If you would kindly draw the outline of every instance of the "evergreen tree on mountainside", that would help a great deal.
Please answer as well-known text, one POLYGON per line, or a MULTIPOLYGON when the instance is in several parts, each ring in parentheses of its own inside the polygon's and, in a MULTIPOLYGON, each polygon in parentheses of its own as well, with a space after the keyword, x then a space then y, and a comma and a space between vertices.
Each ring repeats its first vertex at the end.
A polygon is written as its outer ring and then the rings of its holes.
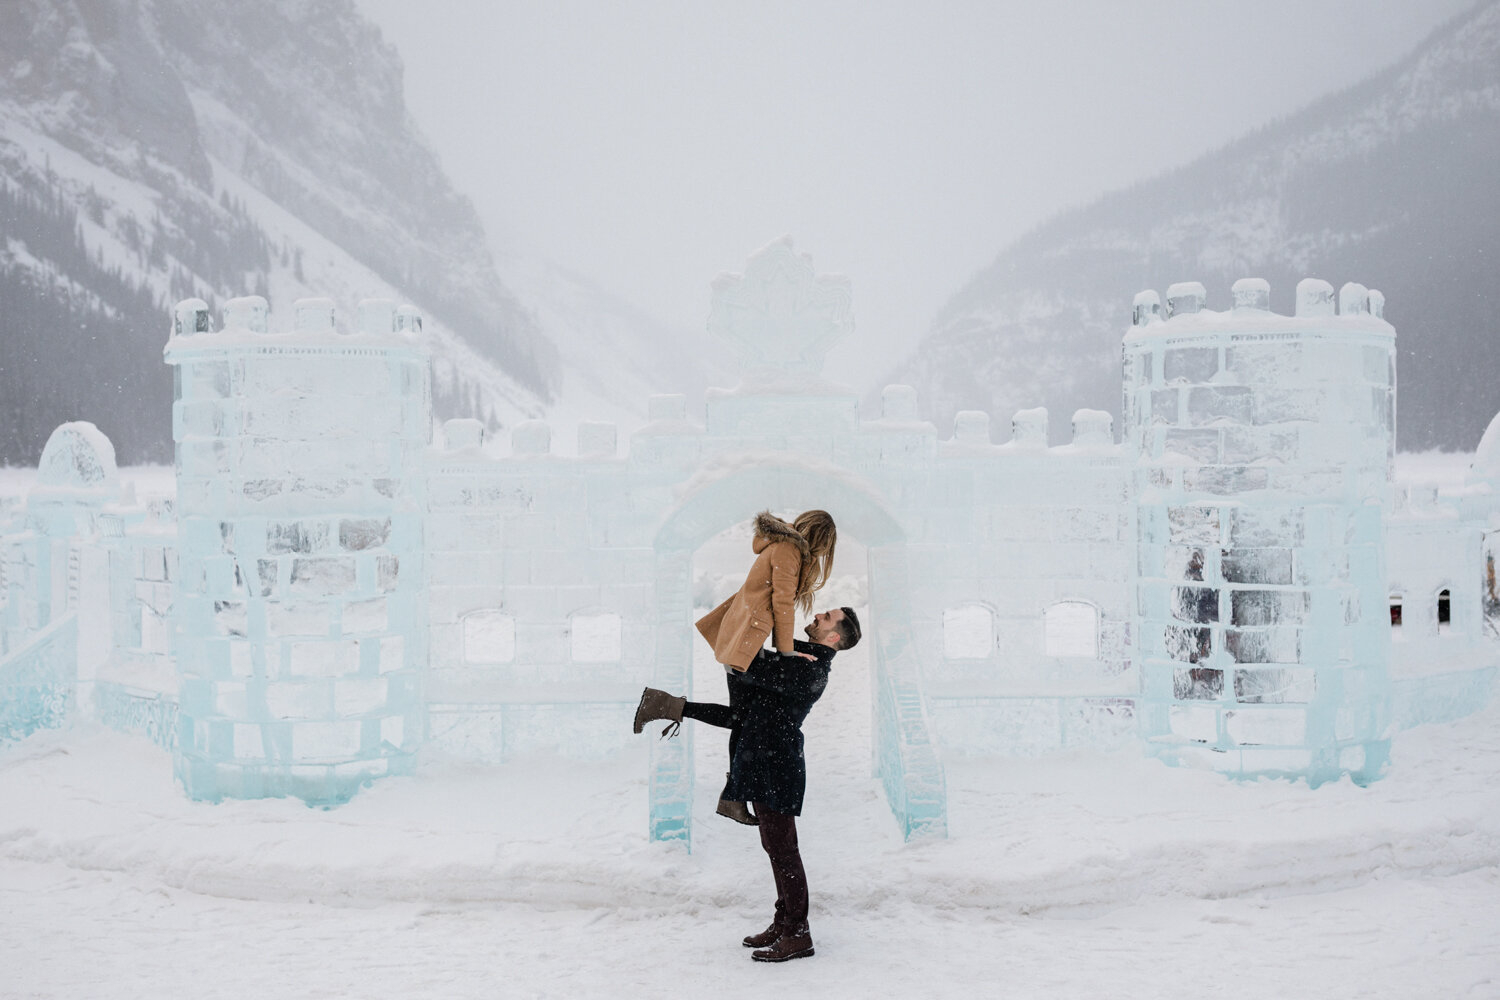
POLYGON ((155 404, 163 398, 171 400, 172 376, 160 362, 160 346, 165 334, 164 305, 144 283, 134 282, 90 256, 80 234, 76 211, 54 192, 41 196, 0 185, 0 246, 12 239, 47 266, 46 271, 0 265, 0 430, 0 464, 35 464, 51 431, 63 421, 85 419, 97 424, 124 453, 155 461, 171 460, 170 409, 155 404))
MULTIPOLYGON (((330 268, 356 268, 362 282, 384 281, 537 400, 547 401, 556 383, 556 350, 498 278, 473 207, 453 189, 405 111, 399 58, 349 0, 240 4, 235 0, 18 0, 0 5, 0 126, 0 207, 0 410, 11 417, 0 431, 0 464, 34 462, 56 422, 91 419, 112 438, 121 463, 170 459, 171 374, 160 358, 173 300, 195 296, 210 301, 320 281, 330 268)), ((454 415, 486 410, 465 391, 454 415)))
POLYGON ((1274 310, 1291 313, 1297 280, 1309 276, 1381 289, 1398 336, 1398 445, 1403 449, 1471 450, 1500 406, 1500 284, 1500 187, 1492 179, 1500 159, 1500 3, 1489 2, 1435 32, 1399 65, 1183 167, 1058 216, 1018 240, 954 296, 893 380, 915 383, 932 419, 945 424, 958 409, 984 408, 1003 421, 1017 409, 1044 404, 1051 411, 1054 441, 1066 435, 1068 417, 1080 407, 1120 409, 1120 346, 1136 291, 1193 279, 1206 284, 1210 308, 1226 308, 1232 282, 1251 275, 1271 281, 1274 310))

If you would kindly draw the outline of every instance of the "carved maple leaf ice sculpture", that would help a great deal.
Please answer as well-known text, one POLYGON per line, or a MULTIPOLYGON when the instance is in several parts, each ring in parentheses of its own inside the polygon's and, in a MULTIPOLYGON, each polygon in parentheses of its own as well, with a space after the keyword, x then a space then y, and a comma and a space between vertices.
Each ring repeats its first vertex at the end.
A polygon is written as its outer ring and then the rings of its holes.
POLYGON ((712 303, 708 324, 709 332, 725 342, 751 377, 781 376, 795 381, 808 380, 821 373, 827 351, 853 329, 851 284, 847 276, 815 274, 810 255, 795 252, 791 236, 783 236, 748 257, 744 274, 721 273, 712 282, 712 303))

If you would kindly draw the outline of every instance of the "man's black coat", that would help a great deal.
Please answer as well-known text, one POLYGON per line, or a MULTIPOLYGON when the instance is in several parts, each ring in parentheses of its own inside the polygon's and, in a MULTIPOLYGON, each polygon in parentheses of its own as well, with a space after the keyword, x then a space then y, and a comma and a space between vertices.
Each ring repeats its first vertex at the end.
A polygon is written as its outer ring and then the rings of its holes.
POLYGON ((763 649, 745 672, 728 671, 731 696, 737 722, 732 740, 731 770, 724 797, 733 800, 760 803, 778 812, 799 816, 805 791, 806 775, 801 724, 827 685, 834 648, 800 640, 794 644, 797 651, 814 655, 814 661, 763 649))

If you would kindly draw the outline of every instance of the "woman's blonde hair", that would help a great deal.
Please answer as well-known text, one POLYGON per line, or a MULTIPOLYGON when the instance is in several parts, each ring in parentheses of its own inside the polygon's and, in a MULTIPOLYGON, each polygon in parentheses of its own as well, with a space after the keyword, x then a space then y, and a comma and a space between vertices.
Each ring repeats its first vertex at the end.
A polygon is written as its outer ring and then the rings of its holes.
POLYGON ((833 518, 824 510, 809 510, 797 516, 792 525, 805 540, 809 548, 809 558, 805 560, 800 572, 795 602, 801 613, 806 614, 811 613, 814 593, 825 585, 831 570, 837 542, 837 530, 833 518))

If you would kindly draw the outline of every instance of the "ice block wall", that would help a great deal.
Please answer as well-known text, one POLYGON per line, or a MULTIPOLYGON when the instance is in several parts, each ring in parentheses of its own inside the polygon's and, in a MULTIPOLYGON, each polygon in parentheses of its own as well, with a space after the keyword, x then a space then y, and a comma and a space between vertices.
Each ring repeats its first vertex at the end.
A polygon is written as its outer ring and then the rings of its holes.
POLYGON ((1376 775, 1387 757, 1390 641, 1385 597, 1384 519, 1394 435, 1394 329, 1382 319, 1383 297, 1351 283, 1341 291, 1336 315, 1332 286, 1310 278, 1298 284, 1296 316, 1273 315, 1266 282, 1248 278, 1234 284, 1231 309, 1207 311, 1203 285, 1172 285, 1164 310, 1155 291, 1137 296, 1133 326, 1124 341, 1124 407, 1127 445, 1135 452, 1142 733, 1151 751, 1174 763, 1194 760, 1232 774, 1288 774, 1319 782, 1348 772, 1360 781, 1376 775))
POLYGON ((439 751, 471 759, 496 761, 536 751, 583 758, 606 756, 627 744, 632 734, 618 719, 633 708, 655 664, 649 622, 656 562, 650 547, 651 514, 629 501, 633 481, 616 455, 616 431, 612 424, 589 423, 579 429, 577 456, 553 455, 551 428, 542 421, 524 421, 511 429, 511 454, 506 459, 484 451, 484 426, 475 420, 450 420, 443 426, 443 449, 431 451, 427 473, 427 526, 430 645, 428 688, 430 740, 439 751))
MULTIPOLYGON (((1385 528, 1391 632, 1392 712, 1398 728, 1452 721, 1486 705, 1498 670, 1494 634, 1487 635, 1486 604, 1497 607, 1493 536, 1487 539, 1486 527, 1500 523, 1496 516, 1500 497, 1482 445, 1463 485, 1441 486, 1435 483, 1403 482, 1393 483, 1391 511, 1385 528)), ((1500 431, 1499 416, 1484 437, 1500 431)))
POLYGON ((361 303, 356 330, 341 333, 329 300, 299 300, 290 332, 270 333, 266 301, 255 296, 226 304, 223 331, 214 332, 206 305, 194 299, 178 304, 165 359, 177 369, 173 422, 177 459, 178 569, 171 612, 180 685, 176 771, 190 796, 202 799, 294 795, 314 804, 342 801, 367 780, 408 769, 424 733, 425 611, 422 598, 422 456, 430 431, 429 368, 414 312, 380 300, 361 303))
MULTIPOLYGON (((1137 679, 1131 656, 1131 575, 1130 466, 1113 436, 1109 414, 1085 409, 1073 414, 1071 443, 1049 448, 1047 410, 1036 408, 1016 413, 1005 442, 993 442, 987 414, 976 411, 959 412, 951 440, 938 442, 932 462, 908 474, 929 487, 901 513, 911 526, 911 613, 918 646, 927 651, 926 691, 936 735, 946 749, 1027 757, 1070 746, 1116 743, 1134 737, 1137 679)), ((902 482, 890 483, 894 497, 909 492, 902 482)), ((886 402, 889 408, 899 387, 889 387, 886 402)), ((886 424, 900 415, 886 412, 886 424)))
POLYGON ((93 686, 93 710, 99 721, 119 730, 137 733, 170 750, 176 746, 178 677, 170 640, 173 585, 177 575, 176 520, 172 500, 158 496, 141 505, 118 505, 103 516, 100 547, 105 560, 109 623, 109 647, 107 659, 98 669, 93 686))

